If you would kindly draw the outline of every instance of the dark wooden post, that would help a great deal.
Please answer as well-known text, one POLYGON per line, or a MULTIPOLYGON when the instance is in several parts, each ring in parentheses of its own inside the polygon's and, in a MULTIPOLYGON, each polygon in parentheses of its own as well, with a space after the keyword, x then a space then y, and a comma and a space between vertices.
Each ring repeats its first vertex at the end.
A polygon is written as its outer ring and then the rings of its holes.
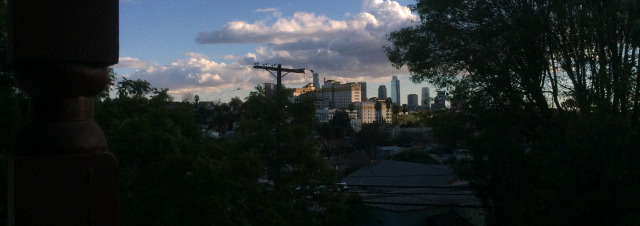
POLYGON ((20 145, 10 167, 9 178, 9 225, 119 225, 116 158, 107 151, 106 139, 101 129, 93 119, 93 97, 104 88, 108 80, 108 67, 118 62, 118 0, 67 0, 61 1, 9 0, 9 58, 15 73, 15 81, 22 90, 30 95, 30 123, 20 141, 20 145))

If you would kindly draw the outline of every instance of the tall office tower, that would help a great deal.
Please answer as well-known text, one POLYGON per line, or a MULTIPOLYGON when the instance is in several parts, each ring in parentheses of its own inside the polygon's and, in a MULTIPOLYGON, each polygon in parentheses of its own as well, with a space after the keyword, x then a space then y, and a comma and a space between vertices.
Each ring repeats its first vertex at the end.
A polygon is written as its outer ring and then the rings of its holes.
POLYGON ((361 101, 363 101, 363 102, 367 100, 367 91, 366 82, 359 82, 357 83, 361 85, 361 101))
POLYGON ((444 91, 437 91, 437 94, 435 98, 434 99, 434 103, 432 106, 432 108, 433 110, 444 109, 446 108, 445 102, 446 98, 446 92, 444 91))
POLYGON ((380 85, 378 89, 378 98, 381 99, 386 99, 387 97, 387 93, 386 86, 384 85, 380 85))
POLYGON ((416 94, 409 94, 407 98, 408 104, 408 106, 410 110, 414 110, 418 109, 418 95, 416 94))
POLYGON ((315 89, 321 89, 321 87, 319 81, 319 74, 316 72, 312 72, 313 74, 313 85, 315 89))
POLYGON ((391 87, 391 98, 393 103, 396 104, 401 105, 400 98, 400 82, 397 77, 398 76, 392 76, 391 87))
POLYGON ((423 108, 429 110, 431 106, 430 95, 430 91, 429 87, 423 87, 422 89, 421 104, 423 108))

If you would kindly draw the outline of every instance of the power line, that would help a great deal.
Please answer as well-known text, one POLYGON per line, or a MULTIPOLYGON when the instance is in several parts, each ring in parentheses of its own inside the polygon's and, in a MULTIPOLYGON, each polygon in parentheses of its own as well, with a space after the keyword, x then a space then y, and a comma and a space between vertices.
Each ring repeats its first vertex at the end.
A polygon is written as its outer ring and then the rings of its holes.
MULTIPOLYGON (((383 38, 375 38, 373 39, 351 43, 333 48, 328 48, 313 52, 314 51, 309 50, 309 52, 287 57, 280 57, 269 59, 269 61, 285 63, 289 63, 297 61, 304 60, 312 59, 320 57, 327 56, 333 53, 341 53, 355 50, 378 44, 382 44, 388 41, 383 38)), ((227 90, 220 92, 208 95, 206 99, 209 99, 216 95, 218 96, 218 99, 222 99, 226 98, 234 92, 240 89, 238 88, 231 90, 227 90)), ((246 79, 252 74, 248 73, 241 79, 237 82, 234 83, 234 87, 238 87, 242 83, 246 82, 250 79, 246 79)))
POLYGON ((405 196, 417 195, 438 196, 478 196, 475 194, 466 194, 446 193, 441 193, 421 192, 394 192, 374 191, 343 191, 343 193, 356 194, 367 194, 384 195, 405 196))
MULTIPOLYGON (((502 207, 491 206, 479 205, 455 204, 445 204, 425 203, 403 202, 390 202, 368 201, 362 201, 364 200, 359 201, 353 200, 344 200, 344 202, 351 203, 369 204, 384 205, 408 206, 436 207, 445 207, 468 208, 490 209, 501 208, 515 208, 506 206, 502 207)), ((340 202, 342 200, 336 199, 320 199, 324 201, 340 202)), ((305 197, 298 197, 302 199, 313 200, 313 198, 305 197)))
POLYGON ((263 69, 268 71, 277 79, 277 83, 276 90, 280 90, 282 87, 282 81, 281 83, 282 77, 283 77, 289 73, 300 73, 304 74, 304 68, 298 69, 282 68, 281 64, 278 64, 277 67, 273 66, 261 66, 257 63, 252 67, 258 69, 263 69), (271 72, 273 71, 277 73, 275 75, 271 72), (282 72, 286 72, 286 74, 282 75, 282 72))
POLYGON ((372 39, 359 42, 352 43, 334 48, 322 49, 313 53, 310 49, 309 53, 305 53, 291 56, 287 57, 279 57, 270 59, 267 61, 280 62, 293 62, 301 60, 306 60, 324 56, 334 53, 340 53, 354 50, 378 44, 386 43, 386 39, 382 38, 375 38, 377 39, 372 39))
POLYGON ((432 175, 426 174, 415 174, 413 175, 366 175, 360 176, 354 175, 350 175, 349 178, 358 177, 366 177, 364 178, 371 177, 375 177, 373 178, 380 177, 418 177, 443 176, 452 176, 449 174, 439 174, 441 175, 435 174, 430 174, 432 175))

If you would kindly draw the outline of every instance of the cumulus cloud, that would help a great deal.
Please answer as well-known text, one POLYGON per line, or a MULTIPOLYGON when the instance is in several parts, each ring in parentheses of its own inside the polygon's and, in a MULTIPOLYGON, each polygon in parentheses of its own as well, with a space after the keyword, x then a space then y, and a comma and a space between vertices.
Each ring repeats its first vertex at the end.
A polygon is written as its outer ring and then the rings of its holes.
MULTIPOLYGON (((271 25, 267 25, 265 21, 259 21, 252 23, 244 21, 235 21, 229 22, 222 28, 216 31, 199 33, 195 41, 200 44, 249 43, 279 44, 295 42, 310 39, 344 39, 382 37, 388 33, 407 25, 408 21, 417 19, 407 7, 401 6, 396 2, 388 0, 384 1, 378 0, 363 0, 360 13, 345 20, 334 20, 322 15, 305 12, 295 12, 293 16, 280 18, 271 25)), ((260 12, 275 11, 276 9, 270 8, 268 9, 259 9, 260 12)))
POLYGON ((144 68, 150 65, 149 63, 143 61, 138 59, 139 58, 127 57, 119 57, 119 61, 118 64, 114 65, 113 64, 113 68, 144 68))
POLYGON ((251 62, 255 61, 255 55, 250 53, 244 56, 233 58, 231 63, 218 62, 211 60, 209 56, 201 53, 185 53, 185 58, 177 60, 169 65, 154 65, 145 67, 140 69, 128 76, 131 79, 140 79, 149 81, 154 87, 163 88, 168 88, 174 92, 181 92, 184 90, 213 92, 228 88, 241 88, 246 89, 253 88, 254 84, 259 84, 269 80, 269 75, 265 72, 253 69, 247 62, 251 62))
MULTIPOLYGON (((136 58, 121 58, 122 67, 140 68, 130 76, 131 79, 145 79, 158 88, 169 88, 174 92, 210 93, 219 91, 240 89, 251 90, 255 85, 276 80, 266 71, 251 68, 255 62, 276 64, 280 63, 283 67, 312 69, 320 73, 321 77, 348 82, 360 81, 375 82, 388 82, 390 75, 399 73, 388 61, 382 49, 382 45, 387 45, 386 35, 391 32, 410 25, 417 19, 407 7, 401 6, 396 2, 388 0, 363 0, 360 13, 352 15, 345 20, 335 20, 323 15, 317 15, 313 13, 299 12, 287 17, 279 17, 274 22, 268 23, 264 20, 251 23, 243 21, 228 22, 223 28, 210 32, 201 32, 197 37, 196 42, 202 44, 223 44, 246 43, 262 44, 251 53, 241 56, 230 55, 210 57, 200 53, 186 53, 184 58, 167 65, 134 64, 136 58)), ((284 77, 282 82, 295 86, 311 82, 310 73, 305 74, 291 74, 284 77)), ((256 12, 280 13, 277 8, 256 9, 256 12)))
MULTIPOLYGON (((312 68, 329 76, 349 78, 388 76, 399 72, 390 65, 382 49, 382 45, 390 45, 386 41, 386 35, 403 27, 411 25, 418 19, 408 8, 390 0, 363 0, 360 13, 353 15, 343 20, 335 20, 325 16, 306 12, 297 12, 288 17, 280 17, 274 22, 270 24, 263 20, 251 23, 244 21, 235 21, 229 22, 221 29, 209 32, 200 32, 195 41, 200 44, 218 44, 251 43, 263 44, 266 46, 256 49, 256 58, 261 61, 272 63, 284 63, 300 67, 312 68)), ((256 10, 260 12, 278 11, 277 9, 270 8, 256 10)))

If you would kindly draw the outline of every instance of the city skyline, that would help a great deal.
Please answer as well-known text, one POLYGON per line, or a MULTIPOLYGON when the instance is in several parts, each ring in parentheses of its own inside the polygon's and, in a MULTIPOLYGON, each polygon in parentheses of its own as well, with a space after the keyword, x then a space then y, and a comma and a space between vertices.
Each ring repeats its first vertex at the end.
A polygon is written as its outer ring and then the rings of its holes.
MULTIPOLYGON (((255 62, 276 64, 281 63, 284 67, 308 69, 305 74, 284 76, 283 83, 290 87, 300 87, 312 82, 312 69, 318 73, 321 81, 325 78, 344 82, 365 81, 372 87, 387 83, 389 75, 396 74, 406 87, 417 90, 425 84, 411 85, 406 67, 397 71, 387 59, 382 47, 389 44, 386 40, 387 34, 415 23, 418 19, 407 6, 416 2, 405 0, 365 0, 357 2, 346 2, 334 0, 322 2, 271 1, 249 4, 237 2, 218 3, 206 1, 179 3, 168 1, 120 0, 120 54, 119 63, 113 67, 119 75, 132 79, 148 80, 156 88, 170 88, 170 94, 177 98, 188 92, 199 95, 202 100, 218 100, 227 101, 235 96, 244 97, 258 85, 273 81, 273 77, 266 71, 255 70, 251 68, 255 62)), ((368 89, 367 96, 376 96, 375 90, 368 89)))

